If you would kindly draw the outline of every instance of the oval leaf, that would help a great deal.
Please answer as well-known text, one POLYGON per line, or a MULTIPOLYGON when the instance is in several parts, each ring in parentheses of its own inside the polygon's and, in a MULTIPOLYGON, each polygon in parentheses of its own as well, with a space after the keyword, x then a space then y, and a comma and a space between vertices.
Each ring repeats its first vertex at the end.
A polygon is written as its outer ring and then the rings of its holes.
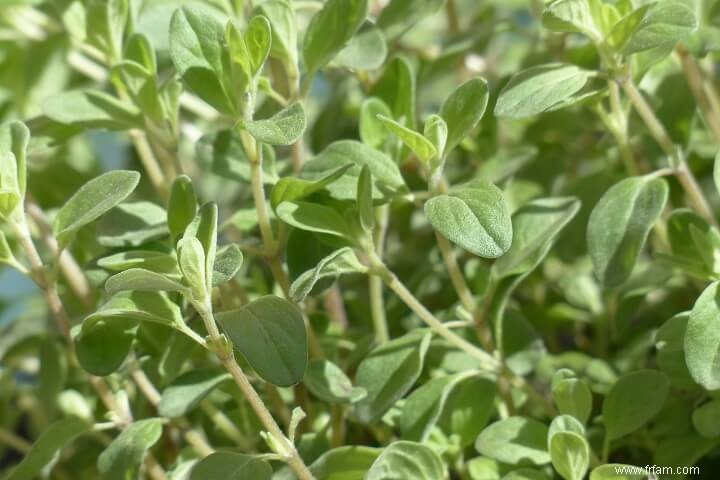
POLYGON ((305 129, 306 123, 306 116, 302 103, 296 102, 267 119, 248 122, 245 127, 251 135, 258 141, 272 145, 290 145, 299 139, 302 135, 305 129))
POLYGON ((546 447, 547 443, 548 427, 534 419, 519 417, 510 417, 494 423, 483 430, 478 437, 475 444, 477 451, 486 456, 501 462, 512 464, 530 463, 536 465, 542 465, 550 463, 551 459, 546 447))
POLYGON ((596 276, 607 286, 616 286, 627 280, 633 269, 651 228, 659 217, 667 201, 669 187, 663 178, 631 177, 618 182, 605 193, 594 208, 590 216, 587 229, 588 249, 594 265, 596 276))
POLYGON ((553 109, 557 106, 570 104, 572 97, 586 85, 593 73, 581 69, 573 65, 555 63, 533 67, 514 75, 500 93, 495 108, 495 115, 500 117, 517 118, 523 118, 533 116, 553 109))
POLYGON ((420 330, 412 332, 401 337, 388 342, 376 348, 360 363, 356 376, 356 385, 367 390, 367 396, 355 405, 355 413, 360 421, 364 423, 370 423, 376 421, 404 395, 408 392, 419 376, 422 369, 425 355, 429 346, 431 336, 429 332, 420 330))
POLYGON ((104 479, 113 480, 123 480, 136 477, 147 450, 159 440, 162 433, 162 420, 158 418, 150 418, 134 422, 117 437, 110 444, 98 457, 98 469, 104 479))
POLYGON ((425 212, 432 226, 445 237, 470 252, 484 258, 497 258, 509 250, 512 240, 512 222, 509 209, 500 190, 492 184, 481 181, 474 181, 453 189, 446 195, 440 195, 429 200, 425 205, 425 212))
POLYGON ((160 402, 158 405, 158 413, 165 417, 177 417, 185 415, 201 402, 211 391, 222 383, 230 378, 229 374, 221 372, 215 369, 203 369, 188 372, 176 378, 163 390, 160 402))
POLYGON ((720 366, 717 361, 720 350, 720 293, 719 288, 720 282, 714 282, 707 287, 697 300, 691 311, 685 334, 684 346, 687 368, 694 381, 708 390, 715 390, 720 389, 720 366))
POLYGON ((292 304, 276 296, 264 296, 236 310, 216 314, 215 317, 235 347, 263 379, 278 386, 290 386, 299 382, 303 377, 307 366, 308 356, 307 338, 304 321, 301 312, 292 304))
POLYGON ((72 234, 82 227, 92 222, 117 205, 130 195, 136 187, 140 179, 140 173, 133 171, 116 170, 101 175, 84 184, 63 206, 57 214, 53 226, 54 232, 61 244, 66 242, 72 234))
POLYGON ((652 370, 640 370, 623 375, 612 387, 605 398, 602 411, 607 431, 606 435, 611 439, 616 439, 628 434, 642 427, 660 412, 669 391, 669 381, 664 373, 652 370))
POLYGON ((402 479, 425 480, 437 480, 446 478, 447 474, 445 465, 440 457, 434 450, 427 446, 419 443, 404 441, 397 441, 386 447, 372 465, 364 478, 366 480, 389 480, 402 479))

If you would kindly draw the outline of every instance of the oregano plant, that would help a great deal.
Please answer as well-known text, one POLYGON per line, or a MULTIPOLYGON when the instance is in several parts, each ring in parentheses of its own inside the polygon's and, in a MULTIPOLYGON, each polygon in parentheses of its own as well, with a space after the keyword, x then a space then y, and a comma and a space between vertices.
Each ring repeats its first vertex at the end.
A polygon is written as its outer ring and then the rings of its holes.
POLYGON ((162 0, 7 0, 0 7, 0 475, 10 480, 52 479, 253 480, 598 480, 689 477, 714 471, 720 458, 720 109, 716 63, 720 56, 720 3, 716 0, 162 0))

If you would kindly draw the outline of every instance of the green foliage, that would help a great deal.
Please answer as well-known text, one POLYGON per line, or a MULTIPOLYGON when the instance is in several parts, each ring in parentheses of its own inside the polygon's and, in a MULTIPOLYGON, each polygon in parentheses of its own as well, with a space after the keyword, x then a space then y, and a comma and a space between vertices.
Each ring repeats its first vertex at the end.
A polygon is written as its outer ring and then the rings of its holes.
POLYGON ((0 478, 291 480, 569 480, 640 479, 627 466, 712 467, 720 438, 718 286, 720 282, 720 109, 713 67, 720 59, 718 1, 606 0, 487 1, 463 0, 256 0, 14 0, 0 4, 0 478))
POLYGON ((474 254, 486 258, 498 258, 509 250, 512 242, 513 232, 510 212, 501 191, 493 185, 482 181, 474 181, 454 188, 447 194, 434 197, 425 204, 425 212, 432 226, 445 237, 474 254))
POLYGON ((237 310, 223 312, 217 315, 217 319, 233 345, 246 359, 262 378, 278 386, 290 386, 299 382, 305 373, 308 359, 308 348, 304 322, 301 312, 292 304, 276 296, 264 296, 237 310))

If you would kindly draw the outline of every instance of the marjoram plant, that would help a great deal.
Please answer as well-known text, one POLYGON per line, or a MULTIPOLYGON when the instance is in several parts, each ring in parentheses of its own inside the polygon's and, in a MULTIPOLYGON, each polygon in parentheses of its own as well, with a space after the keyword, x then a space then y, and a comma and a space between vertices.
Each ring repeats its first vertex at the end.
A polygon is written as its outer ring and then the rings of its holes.
POLYGON ((720 100, 716 59, 720 58, 720 0, 4 0, 0 7, 0 475, 9 480, 56 479, 163 480, 597 480, 689 477, 720 468, 720 158, 720 100))

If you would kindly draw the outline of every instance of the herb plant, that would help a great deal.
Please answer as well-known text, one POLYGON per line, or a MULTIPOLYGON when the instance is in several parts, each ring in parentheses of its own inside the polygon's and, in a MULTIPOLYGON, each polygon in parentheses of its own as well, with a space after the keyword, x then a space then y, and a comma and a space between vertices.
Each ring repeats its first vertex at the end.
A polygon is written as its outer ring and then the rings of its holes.
POLYGON ((720 183, 720 97, 716 89, 720 4, 715 0, 325 0, 5 0, 0 6, 0 393, 0 469, 8 479, 435 480, 640 479, 655 472, 623 472, 619 466, 671 466, 673 478, 690 472, 682 467, 717 468, 720 440, 720 233, 717 218, 720 183))

